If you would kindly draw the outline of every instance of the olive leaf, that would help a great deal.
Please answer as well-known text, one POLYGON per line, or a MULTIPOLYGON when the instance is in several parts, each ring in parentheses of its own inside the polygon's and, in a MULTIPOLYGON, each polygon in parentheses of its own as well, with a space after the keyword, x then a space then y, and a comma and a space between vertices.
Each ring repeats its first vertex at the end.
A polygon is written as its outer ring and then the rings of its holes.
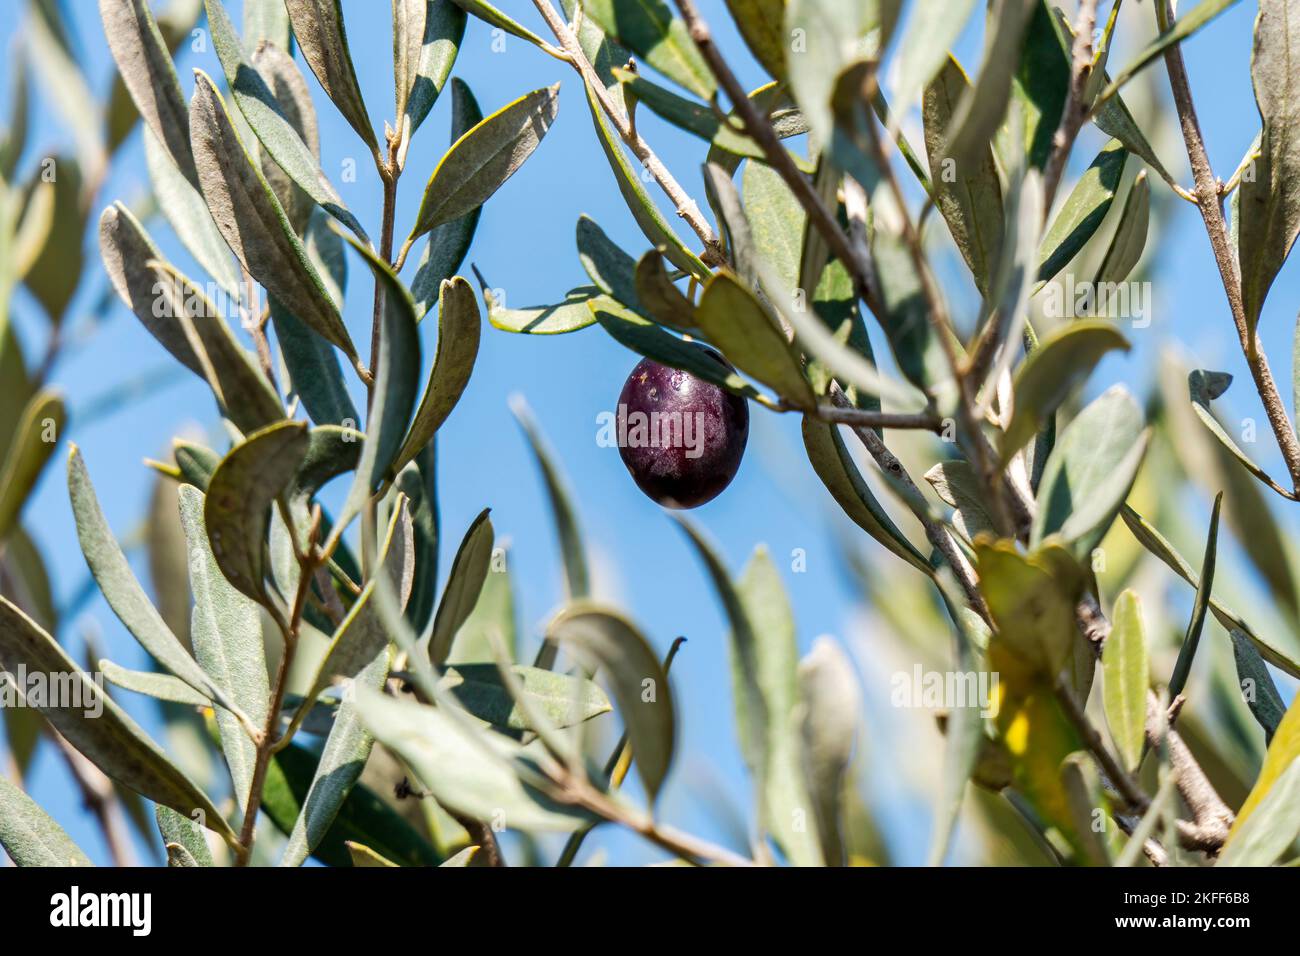
POLYGON ((1250 820, 1232 835, 1215 865, 1224 867, 1245 866, 1261 867, 1270 866, 1286 854, 1300 833, 1300 760, 1294 759, 1254 810, 1250 820))
POLYGON ((1112 630, 1103 648, 1102 661, 1105 716, 1112 738, 1127 770, 1135 770, 1141 761, 1145 740, 1146 703, 1149 686, 1149 655, 1140 599, 1136 592, 1127 589, 1116 600, 1112 615, 1112 630))
MULTIPOLYGON (((527 710, 540 712, 554 727, 563 728, 586 721, 611 710, 611 705, 599 685, 585 678, 557 673, 539 668, 515 665, 510 668, 519 692, 526 698, 527 710)), ((498 666, 494 663, 464 663, 444 668, 439 678, 438 687, 450 693, 471 714, 498 728, 516 731, 534 730, 524 710, 503 682, 498 666)))
POLYGON ((391 467, 400 469, 428 443, 454 408, 467 386, 478 350, 481 325, 480 315, 472 289, 466 280, 459 276, 442 283, 439 298, 437 349, 426 390, 415 411, 409 432, 391 467))
MULTIPOLYGON (((268 308, 289 380, 307 412, 316 423, 356 426, 360 419, 345 382, 336 351, 328 341, 300 321, 275 296, 268 296, 268 308)), ((331 291, 331 297, 341 308, 347 271, 343 242, 331 228, 324 211, 314 210, 309 219, 304 240, 307 253, 331 291)))
MULTIPOLYGON (((270 695, 258 606, 233 587, 222 574, 211 546, 212 530, 205 519, 205 496, 193 486, 182 485, 178 490, 181 519, 189 551, 190 587, 195 599, 190 634, 198 660, 225 697, 234 700, 247 716, 244 722, 260 729, 265 727, 270 695)), ((256 744, 232 714, 223 708, 216 712, 221 747, 233 780, 235 800, 242 812, 247 807, 255 772, 256 744)))
POLYGON ((287 10, 282 0, 244 0, 242 25, 246 44, 251 50, 256 50, 262 41, 268 41, 283 51, 291 53, 293 39, 292 30, 287 10))
MULTIPOLYGON (((1253 335, 1269 290, 1300 232, 1300 206, 1293 182, 1300 163, 1300 153, 1295 144, 1297 118, 1293 106, 1297 93, 1293 71, 1289 68, 1291 37, 1300 27, 1300 18, 1292 3, 1262 6, 1256 20, 1251 66, 1252 83, 1262 127, 1249 175, 1242 178, 1233 219, 1242 273, 1241 292, 1247 325, 1253 335)), ((1210 0, 1205 0, 1197 9, 1210 6, 1210 0)))
MULTIPOLYGON (((362 841, 391 860, 405 866, 430 866, 440 864, 441 858, 422 835, 377 794, 360 782, 352 787, 329 828, 311 852, 316 859, 329 866, 346 866, 350 862, 346 841, 362 841)), ((276 827, 287 836, 296 824, 320 762, 318 755, 297 744, 289 744, 273 758, 268 768, 263 808, 276 827)))
POLYGON ((366 426, 366 438, 354 480, 338 520, 338 533, 360 511, 367 500, 388 478, 406 435, 415 403, 420 369, 420 348, 415 307, 409 292, 388 266, 369 248, 346 236, 349 245, 360 254, 373 273, 383 305, 377 355, 371 359, 379 365, 366 426))
POLYGON ((855 0, 787 0, 784 27, 789 42, 797 37, 802 41, 797 55, 789 55, 786 60, 788 86, 807 118, 814 141, 820 149, 831 142, 832 121, 830 106, 837 76, 846 68, 883 49, 887 39, 881 29, 880 14, 892 4, 859 3, 855 0))
POLYGON ((214 706, 210 696, 195 690, 179 678, 164 674, 128 670, 108 660, 99 660, 98 670, 106 680, 118 687, 161 700, 198 708, 214 706))
POLYGON ((461 136, 443 156, 429 180, 408 243, 441 224, 456 220, 477 209, 519 169, 540 143, 554 121, 558 110, 558 84, 527 94, 488 116, 461 136))
POLYGON ((1023 36, 1041 0, 995 0, 990 10, 989 19, 998 29, 986 32, 981 65, 975 84, 968 90, 954 112, 946 138, 947 148, 946 154, 955 161, 959 169, 975 164, 993 138, 1005 114, 1013 80, 1019 64, 1023 36))
POLYGON ((928 576, 933 572, 925 558, 897 527, 862 477, 845 446, 836 426, 805 415, 802 424, 803 441, 809 461, 818 477, 849 518, 888 550, 928 576))
MULTIPOLYGON (((395 868, 397 865, 369 848, 349 841, 346 845, 351 856, 351 863, 352 867, 369 868, 395 868)), ((418 0, 422 5, 424 0, 418 0)))
POLYGON ((809 409, 815 407, 816 399, 800 364, 797 354, 774 319, 756 297, 731 272, 719 271, 706 284, 696 311, 697 325, 737 368, 773 389, 784 400, 796 408, 809 409))
POLYGON ((1085 408, 1060 435, 1044 470, 1037 497, 1037 510, 1031 534, 1031 545, 1036 545, 1052 534, 1060 534, 1077 557, 1088 556, 1106 533, 1125 500, 1144 457, 1150 434, 1144 427, 1142 411, 1124 386, 1114 386, 1085 408))
MULTIPOLYGON (((503 548, 497 560, 493 561, 473 611, 458 631, 447 659, 448 664, 471 664, 492 658, 494 654, 494 642, 504 649, 505 655, 510 661, 518 658, 518 631, 513 581, 509 566, 509 554, 503 548)), ((493 662, 491 679, 500 680, 497 665, 493 662)), ((483 665, 485 674, 489 665, 483 665)))
MULTIPOLYGON (((234 100, 249 126, 276 166, 289 180, 284 190, 275 190, 281 206, 291 213, 295 213, 295 205, 284 200, 294 194, 286 187, 294 185, 367 242, 365 232, 320 168, 315 118, 306 84, 286 52, 276 47, 262 46, 250 61, 221 0, 204 0, 215 47, 234 100)), ((297 226, 304 224, 308 209, 289 218, 297 226)), ((263 160, 263 173, 267 173, 267 162, 263 160)))
POLYGON ((595 221, 584 215, 579 217, 576 228, 576 238, 579 260, 594 285, 604 294, 629 307, 640 310, 635 283, 636 261, 614 243, 595 221))
POLYGON ((162 313, 162 319, 179 323, 202 369, 202 376, 207 382, 223 414, 242 431, 249 432, 283 419, 285 411, 275 391, 254 358, 237 342, 225 319, 216 306, 192 280, 178 272, 168 263, 151 260, 145 264, 154 279, 153 289, 158 293, 153 311, 162 313))
POLYGON ((293 31, 307 62, 326 93, 348 122, 372 151, 378 151, 378 142, 370 122, 359 86, 347 42, 341 0, 284 0, 293 31))
POLYGON ((191 104, 191 137, 202 192, 220 232, 248 273, 287 306, 297 317, 343 351, 355 364, 360 360, 335 305, 261 172, 253 165, 210 78, 197 70, 195 91, 191 104))
POLYGON ((263 604, 271 605, 265 583, 268 571, 265 549, 270 509, 297 473, 306 453, 309 440, 307 426, 300 422, 286 421, 255 432, 233 448, 221 461, 209 482, 204 507, 204 520, 216 563, 228 581, 245 595, 263 604))
POLYGON ((977 288, 987 295, 992 277, 1000 258, 1004 227, 1001 184, 991 148, 981 150, 975 163, 955 166, 955 175, 944 175, 952 161, 947 152, 947 132, 956 109, 971 85, 957 60, 949 56, 924 91, 922 111, 926 148, 936 205, 946 222, 955 243, 973 274, 977 288))
POLYGON ((18 521, 22 510, 46 463, 53 455, 58 437, 62 434, 66 417, 63 399, 55 390, 43 389, 31 398, 23 412, 5 457, 0 460, 0 541, 5 540, 18 521))
POLYGON ((1286 708, 1263 659, 1253 642, 1242 632, 1234 628, 1228 631, 1231 636, 1238 683, 1243 697, 1252 713, 1264 731, 1266 744, 1270 743, 1285 712, 1286 708))
POLYGON ((508 308, 498 302, 494 292, 476 270, 487 310, 488 323, 501 330, 514 333, 548 335, 576 331, 594 324, 598 320, 590 305, 598 300, 612 303, 596 286, 579 286, 567 292, 563 302, 552 305, 527 306, 520 308, 508 308))
POLYGON ((892 100, 896 115, 906 114, 925 88, 946 68, 944 63, 952 61, 949 52, 967 23, 975 5, 973 0, 919 0, 912 7, 898 50, 892 100))
POLYGON ((1076 640, 1080 640, 1074 622, 1074 607, 1083 584, 1083 571, 1057 545, 1048 545, 1027 555, 1020 553, 1011 542, 981 538, 975 542, 976 564, 984 595, 997 628, 994 642, 1012 656, 1016 667, 1029 670, 1040 677, 1053 678, 1063 669, 1076 640))
POLYGON ((1000 441, 999 454, 1005 462, 1028 443, 1073 390, 1088 379, 1096 365, 1111 351, 1129 351, 1130 345, 1123 335, 1112 323, 1102 320, 1083 320, 1064 325, 1042 340, 1017 371, 1014 382, 1014 405, 1011 419, 1000 441))
POLYGON ((177 813, 169 808, 160 805, 155 807, 155 817, 159 832, 167 844, 178 846, 188 853, 195 865, 210 867, 214 865, 213 857, 201 830, 194 821, 177 813))
POLYGON ((424 7, 422 37, 418 37, 419 45, 414 56, 408 55, 403 75, 406 87, 405 106, 401 106, 403 95, 399 84, 398 92, 399 115, 405 115, 409 123, 408 138, 413 135, 427 116, 448 79, 459 50, 466 27, 466 16, 462 9, 447 0, 401 0, 394 10, 424 7))
POLYGON ((1169 680, 1168 692, 1171 699, 1177 698, 1185 688, 1200 641, 1207 613, 1209 597, 1212 592, 1217 559, 1217 542, 1220 514, 1223 496, 1221 491, 1216 497, 1213 506, 1197 590, 1189 623, 1169 680))
POLYGON ((713 75, 692 40, 684 22, 674 16, 665 0, 585 0, 582 11, 621 45, 640 56, 647 64, 685 88, 706 99, 711 99, 717 87, 713 75))
POLYGON ((470 616, 478 600, 492 560, 494 534, 488 509, 484 509, 472 522, 463 539, 454 558, 447 583, 433 622, 428 648, 429 659, 436 665, 446 661, 457 633, 470 616))
MULTIPOLYGON (((42 175, 48 175, 51 169, 56 177, 53 183, 53 206, 49 227, 39 251, 25 254, 22 280, 55 326, 62 322, 79 286, 84 263, 82 240, 89 210, 88 199, 84 191, 86 171, 78 161, 60 155, 44 161, 42 175)), ((29 189, 38 188, 34 177, 29 189)))
POLYGON ((556 802, 534 779, 523 747, 501 735, 478 730, 445 706, 433 707, 402 701, 362 688, 357 691, 357 707, 365 724, 378 740, 401 757, 444 808, 481 821, 502 820, 509 828, 526 831, 572 831, 596 820, 590 812, 571 803, 556 802))
POLYGON ((848 656, 833 640, 823 636, 815 640, 811 649, 798 663, 799 698, 804 706, 800 727, 805 760, 806 786, 815 808, 823 860, 829 866, 842 865, 844 860, 842 825, 845 777, 854 751, 860 715, 861 693, 848 656))
POLYGON ((67 473, 70 500, 81 550, 104 598, 122 623, 152 657, 206 699, 215 699, 228 708, 237 709, 234 699, 215 684, 199 663, 192 658, 150 601, 133 573, 102 512, 79 449, 74 444, 69 453, 67 473))
POLYGON ((538 426, 522 396, 511 396, 511 411, 523 432, 544 481, 551 513, 556 527, 564 569, 567 596, 571 600, 589 597, 590 587, 587 554, 575 507, 559 467, 547 446, 538 426))
POLYGON ((0 595, 0 666, 11 672, 21 665, 35 672, 67 676, 73 688, 67 700, 81 702, 76 706, 56 706, 48 700, 38 707, 54 728, 109 777, 139 794, 188 816, 199 812, 202 823, 234 845, 237 836, 208 797, 184 774, 125 712, 84 675, 53 638, 5 598, 0 595), (99 711, 98 717, 90 720, 86 711, 99 711))
POLYGON ((544 40, 505 14, 498 8, 485 0, 450 0, 462 9, 491 25, 540 47, 545 46, 544 40))
MULTIPOLYGON (((423 317, 435 304, 443 281, 453 277, 463 261, 473 240, 481 212, 480 207, 461 217, 442 224, 430 231, 416 274, 412 281, 411 290, 417 304, 417 315, 423 317)), ((451 143, 454 143, 470 129, 483 120, 482 112, 468 85, 459 78, 454 78, 451 85, 452 103, 451 143)))
POLYGON ((100 0, 99 7, 107 41, 124 83, 149 128, 187 180, 197 187, 199 182, 190 142, 188 110, 170 54, 146 0, 100 0))
POLYGON ((731 372, 702 346, 680 339, 656 324, 635 314, 607 297, 600 297, 588 301, 587 306, 601 325, 614 339, 630 349, 655 361, 688 372, 696 377, 726 389, 732 393, 764 403, 771 402, 738 374, 731 372))
POLYGON ((1096 283, 1100 290, 1109 283, 1120 283, 1136 268, 1142 257, 1147 241, 1150 216, 1150 189, 1146 170, 1141 170, 1134 179, 1124 204, 1119 221, 1097 275, 1096 283))
MULTIPOLYGON (((165 218, 187 250, 228 296, 238 300, 240 292, 240 281, 232 261, 231 253, 215 223, 198 188, 183 176, 152 132, 146 129, 144 137, 145 159, 154 193, 165 218)), ((125 212, 125 207, 115 203, 115 208, 125 212)))
POLYGON ((645 312, 659 323, 681 331, 688 331, 696 327, 695 306, 673 282, 664 265, 664 260, 660 251, 652 250, 642 256, 637 262, 633 277, 637 300, 645 312))
POLYGON ((149 261, 166 261, 135 216, 120 202, 107 207, 102 214, 99 223, 99 245, 104 267, 119 297, 136 316, 155 339, 175 358, 196 374, 203 376, 203 368, 181 323, 172 316, 157 316, 154 307, 158 299, 155 289, 156 275, 146 266, 149 261))
MULTIPOLYGON (((368 692, 377 693, 386 683, 390 665, 388 645, 386 639, 371 659, 353 674, 349 674, 351 689, 340 705, 298 817, 292 828, 280 866, 300 866, 314 848, 320 845, 329 832, 363 770, 373 747, 374 739, 364 723, 353 696, 368 692)), ((367 610, 366 617, 371 619, 370 627, 378 627, 367 610)))
POLYGON ((1036 290, 1049 281, 1072 260, 1099 228, 1114 200, 1129 153, 1118 140, 1112 140, 1100 152, 1069 194, 1043 238, 1039 256, 1036 290))
POLYGON ((675 713, 671 689, 658 657, 643 635, 619 614, 595 604, 580 602, 568 605, 547 627, 547 641, 570 649, 591 669, 604 671, 626 727, 634 761, 651 803, 655 801, 671 764, 675 742, 675 713))
POLYGON ((17 867, 47 867, 92 866, 91 861, 60 826, 30 797, 7 779, 0 777, 0 844, 17 867))
MULTIPOLYGON (((1234 841, 1239 837, 1254 813, 1267 803, 1271 792, 1278 787, 1289 769, 1295 765, 1300 754, 1300 707, 1293 701, 1278 726, 1253 786, 1237 814, 1225 844, 1225 849, 1230 849, 1234 841)), ((1293 786, 1288 782, 1287 787, 1293 786)))

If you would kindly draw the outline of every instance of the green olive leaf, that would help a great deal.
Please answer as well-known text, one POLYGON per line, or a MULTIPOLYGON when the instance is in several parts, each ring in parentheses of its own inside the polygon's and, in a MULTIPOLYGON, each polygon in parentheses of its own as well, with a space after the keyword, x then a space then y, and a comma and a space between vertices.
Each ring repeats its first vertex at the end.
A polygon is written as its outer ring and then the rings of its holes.
POLYGON ((17 867, 88 867, 93 865, 90 860, 61 827, 30 797, 7 779, 0 777, 0 844, 17 867))
POLYGON ((271 604, 265 583, 268 574, 265 549, 271 507, 296 475, 305 457, 309 441, 307 426, 303 422, 285 421, 253 433, 225 456, 210 479, 204 506, 204 519, 213 554, 223 574, 239 591, 262 604, 271 604))
POLYGON ((56 706, 48 700, 39 705, 42 714, 73 746, 113 780, 151 800, 189 816, 198 812, 200 821, 233 845, 238 838, 209 798, 185 775, 123 710, 88 679, 51 636, 6 599, 0 595, 0 666, 10 672, 22 665, 31 671, 68 677, 72 683, 69 701, 80 701, 79 705, 56 706), (93 720, 86 712, 99 712, 93 720))
POLYGON ((360 360, 335 305, 264 176, 252 162, 211 79, 197 70, 195 91, 191 104, 191 137, 202 192, 220 232, 249 274, 286 305, 297 317, 339 348, 355 363, 360 360))
POLYGON ((554 121, 558 110, 558 84, 525 95, 485 118, 461 136, 443 156, 429 180, 408 243, 441 224, 461 218, 477 209, 518 170, 537 147, 554 121))
MULTIPOLYGON (((203 494, 193 486, 183 485, 178 490, 181 520, 189 551, 190 587, 195 599, 192 615, 191 637, 197 659, 225 696, 236 701, 256 729, 264 729, 270 702, 270 691, 261 631, 261 616, 258 605, 235 589, 223 574, 211 547, 212 531, 205 520, 206 502, 203 494)), ((215 712, 221 747, 231 775, 236 803, 242 812, 247 806, 255 771, 256 745, 245 730, 224 707, 215 712)))
POLYGON ((348 122, 372 151, 378 151, 378 142, 368 116, 348 47, 341 0, 284 0, 295 36, 310 67, 328 96, 348 122))
POLYGON ((196 187, 199 182, 190 143, 188 108, 169 51, 146 0, 100 0, 99 6, 108 45, 124 83, 149 128, 187 180, 196 187))
POLYGON ((392 466, 399 470, 414 457, 430 441, 457 404, 469 381, 478 351, 481 328, 481 319, 473 291, 468 282, 460 276, 442 283, 439 297, 437 349, 427 386, 414 415, 409 432, 392 466))
POLYGON ((1136 592, 1126 589, 1116 600, 1112 615, 1112 630, 1103 648, 1102 661, 1104 710, 1110 733, 1126 769, 1135 770, 1140 763, 1145 743, 1146 704, 1150 678, 1148 649, 1140 599, 1136 592))
MULTIPOLYGON (((442 282, 453 277, 462 264, 472 242, 481 212, 480 207, 461 217, 437 226, 430 232, 411 287, 412 295, 417 304, 417 315, 422 318, 434 305, 440 292, 442 282)), ((452 104, 451 140, 453 144, 470 129, 483 120, 482 112, 468 85, 458 77, 451 82, 452 104)), ((454 10, 448 2, 441 5, 454 10)))
MULTIPOLYGON (((675 716, 671 689, 658 656, 640 632, 616 612, 588 602, 577 602, 566 607, 547 626, 547 641, 568 648, 590 669, 604 672, 626 727, 634 761, 651 803, 655 801, 671 764, 675 741, 675 716)), ((572 696, 566 707, 572 709, 576 698, 572 696)))

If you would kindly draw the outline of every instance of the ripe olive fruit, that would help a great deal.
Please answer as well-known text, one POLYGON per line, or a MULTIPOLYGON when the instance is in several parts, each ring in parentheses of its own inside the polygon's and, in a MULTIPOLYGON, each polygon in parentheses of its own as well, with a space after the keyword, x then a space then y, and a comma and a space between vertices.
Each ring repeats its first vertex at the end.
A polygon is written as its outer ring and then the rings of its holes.
MULTIPOLYGON (((745 399, 681 370, 644 359, 633 368, 620 394, 617 415, 618 445, 623 462, 641 490, 664 507, 691 509, 710 501, 729 485, 738 470, 748 439, 749 410, 745 399)), ((730 365, 712 349, 700 348, 711 359, 732 372, 730 365)))

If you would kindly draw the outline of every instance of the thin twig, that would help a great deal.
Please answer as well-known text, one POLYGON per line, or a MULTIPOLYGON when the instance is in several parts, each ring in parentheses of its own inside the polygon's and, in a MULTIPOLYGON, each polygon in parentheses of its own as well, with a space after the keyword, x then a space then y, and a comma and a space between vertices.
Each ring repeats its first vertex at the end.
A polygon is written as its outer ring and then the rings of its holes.
MULTIPOLYGON (((920 490, 899 460, 870 427, 852 426, 852 430, 883 472, 901 485, 913 514, 921 524, 928 539, 944 558, 952 570, 970 605, 987 624, 993 625, 991 614, 979 589, 976 573, 946 526, 934 520, 923 506, 914 504, 923 500, 920 490)), ((832 383, 829 393, 834 403, 841 408, 852 407, 837 383, 832 383)))
POLYGON ((834 405, 820 405, 812 412, 792 406, 783 406, 781 410, 805 412, 824 422, 876 429, 917 430, 939 433, 944 429, 944 419, 931 412, 897 413, 881 412, 834 405))
POLYGON ((1162 742, 1167 748, 1171 769, 1175 775, 1177 788, 1193 817, 1192 821, 1178 820, 1179 843, 1186 848, 1217 854, 1226 840, 1235 816, 1218 794, 1183 739, 1172 727, 1155 694, 1149 691, 1147 697, 1146 738, 1152 748, 1158 748, 1162 742))
MULTIPOLYGON (((1257 336, 1247 322, 1237 261, 1222 210, 1222 188, 1212 169, 1199 125, 1180 44, 1173 44, 1164 51, 1166 67, 1193 175, 1197 205, 1201 213, 1228 300, 1242 349, 1295 489, 1300 493, 1300 446, 1257 336)), ((1163 31, 1172 27, 1174 17, 1169 0, 1157 0, 1156 9, 1159 28, 1163 31)))
POLYGON ((602 81, 584 52, 574 33, 548 0, 534 0, 535 5, 562 48, 566 58, 579 73, 624 142, 663 191, 675 208, 677 215, 683 219, 697 235, 704 247, 704 253, 700 258, 707 264, 717 264, 725 260, 721 243, 694 199, 689 195, 633 126, 627 114, 610 96, 602 81))

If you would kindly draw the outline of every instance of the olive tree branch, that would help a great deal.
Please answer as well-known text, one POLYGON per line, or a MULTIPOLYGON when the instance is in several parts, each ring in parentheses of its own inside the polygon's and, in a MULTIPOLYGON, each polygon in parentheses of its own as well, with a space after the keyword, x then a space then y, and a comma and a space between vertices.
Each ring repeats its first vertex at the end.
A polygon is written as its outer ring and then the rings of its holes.
POLYGON ((624 142, 674 205, 677 215, 683 219, 697 235, 704 247, 702 259, 706 264, 715 265, 725 261, 721 243, 699 207, 636 130, 628 115, 611 97, 571 29, 549 0, 534 0, 534 4, 561 46, 564 56, 580 75, 624 142))
MULTIPOLYGON (((293 603, 286 622, 281 614, 274 615, 281 624, 284 646, 276 673, 264 728, 256 744, 254 768, 234 862, 236 866, 247 866, 251 854, 267 771, 272 756, 285 745, 296 728, 292 727, 278 738, 277 733, 291 666, 295 655, 303 615, 311 583, 323 557, 316 543, 321 524, 321 512, 318 507, 314 512, 303 550, 294 549, 299 566, 299 579, 293 603)), ((288 512, 285 508, 283 512, 293 541, 297 538, 288 512)))
POLYGON ((1217 854, 1226 840, 1235 818, 1233 813, 1222 800, 1183 739, 1173 728, 1156 695, 1148 691, 1145 734, 1149 745, 1154 748, 1163 743, 1167 747, 1169 759, 1179 792, 1192 814, 1192 821, 1178 820, 1180 844, 1186 848, 1217 854))
MULTIPOLYGON (((971 607, 988 625, 993 626, 991 614, 979 590, 978 579, 973 567, 961 550, 947 527, 933 519, 924 506, 921 492, 902 464, 870 426, 854 425, 851 429, 883 472, 901 485, 905 493, 904 497, 913 513, 922 526, 927 538, 940 553, 951 568, 971 607)), ((837 383, 833 382, 830 389, 831 400, 841 409, 852 408, 851 404, 837 383)))
POLYGON ((854 406, 819 405, 813 410, 783 403, 778 406, 779 411, 799 412, 828 423, 876 429, 917 430, 941 433, 944 426, 944 419, 932 412, 896 413, 860 409, 854 406))
MULTIPOLYGON (((1169 724, 1168 714, 1154 693, 1148 692, 1145 732, 1148 744, 1152 749, 1167 746, 1172 771, 1180 794, 1193 815, 1193 821, 1178 820, 1179 843, 1185 848, 1215 854, 1221 849, 1235 817, 1217 793, 1184 740, 1169 724)), ((1076 621, 1081 631, 1091 642, 1095 652, 1099 655, 1112 627, 1091 597, 1076 606, 1076 621)), ((1067 691, 1062 697, 1063 706, 1079 708, 1067 691)), ((1124 786, 1118 779, 1113 782, 1118 787, 1124 786)))
MULTIPOLYGON (((1245 313, 1239 268, 1222 210, 1222 188, 1212 169, 1199 125, 1180 44, 1172 44, 1164 52, 1166 67, 1193 175, 1196 199, 1219 271, 1244 355, 1295 489, 1300 493, 1300 446, 1256 333, 1249 326, 1245 313)), ((1157 0, 1155 6, 1158 24, 1162 32, 1172 26, 1174 18, 1170 0, 1157 0)))

